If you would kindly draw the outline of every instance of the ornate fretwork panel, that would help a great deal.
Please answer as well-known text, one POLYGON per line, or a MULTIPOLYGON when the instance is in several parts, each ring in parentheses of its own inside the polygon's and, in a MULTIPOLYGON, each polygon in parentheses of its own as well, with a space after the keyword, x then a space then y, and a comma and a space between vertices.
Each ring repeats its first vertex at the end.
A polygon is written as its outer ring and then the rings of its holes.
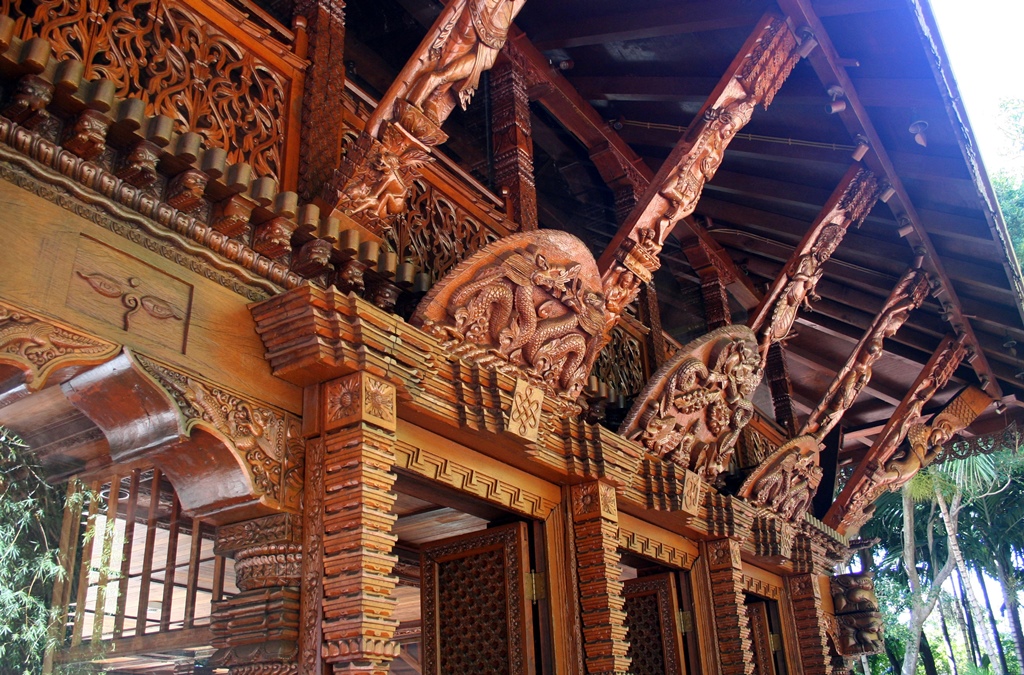
POLYGON ((16 31, 23 39, 46 38, 59 60, 73 59, 83 62, 85 80, 104 78, 112 82, 117 96, 141 98, 149 115, 164 115, 172 119, 180 132, 193 131, 202 135, 210 146, 228 150, 230 161, 250 163, 258 174, 281 179, 285 165, 284 141, 288 127, 290 90, 303 75, 296 59, 267 59, 245 44, 240 31, 222 29, 217 19, 229 25, 231 20, 208 8, 199 13, 185 0, 45 0, 33 1, 3 0, 0 11, 17 19, 16 31))
POLYGON ((624 582, 623 588, 630 648, 629 653, 631 660, 630 672, 639 675, 682 675, 680 629, 678 623, 678 604, 673 573, 642 577, 624 582))
POLYGON ((421 550, 421 594, 423 610, 423 672, 435 675, 442 673, 507 673, 517 675, 532 671, 532 620, 525 593, 525 576, 528 560, 525 523, 515 523, 479 533, 433 543, 421 550))
POLYGON ((644 345, 638 337, 621 325, 616 325, 611 332, 611 339, 598 356, 593 368, 591 374, 628 397, 638 394, 643 388, 647 380, 645 350, 644 345))
POLYGON ((446 196, 428 182, 419 179, 412 182, 407 204, 408 210, 404 217, 395 219, 394 225, 384 231, 384 236, 392 248, 422 271, 429 273, 433 282, 440 280, 449 270, 468 256, 485 245, 499 238, 499 233, 490 229, 466 212, 457 202, 446 196))

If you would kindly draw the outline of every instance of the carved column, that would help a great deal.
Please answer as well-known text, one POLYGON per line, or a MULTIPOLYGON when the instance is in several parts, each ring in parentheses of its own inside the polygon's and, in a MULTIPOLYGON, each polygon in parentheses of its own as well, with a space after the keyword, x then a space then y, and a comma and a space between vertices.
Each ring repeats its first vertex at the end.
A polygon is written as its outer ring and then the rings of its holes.
POLYGON ((218 649, 211 662, 214 666, 230 668, 233 674, 266 672, 287 675, 297 673, 299 621, 301 553, 299 517, 294 514, 283 513, 218 528, 215 551, 218 555, 234 555, 235 582, 240 592, 232 597, 214 604, 211 620, 212 646, 218 649))
POLYGON ((731 324, 731 314, 726 286, 721 275, 715 267, 709 267, 700 271, 701 289, 708 331, 731 324))
POLYGON ((306 75, 302 104, 299 179, 299 192, 306 201, 319 196, 322 187, 331 177, 339 162, 342 136, 344 129, 341 101, 343 97, 345 77, 344 46, 345 31, 344 16, 345 0, 299 0, 294 11, 305 20, 309 43, 307 57, 311 63, 306 75))
POLYGON ((396 602, 390 595, 398 581, 392 572, 397 558, 391 553, 396 537, 391 531, 396 517, 391 513, 397 495, 392 490, 396 477, 393 473, 396 414, 396 390, 391 384, 361 371, 323 384, 321 392, 323 459, 323 541, 322 624, 324 661, 332 665, 334 673, 386 674, 391 660, 398 655, 399 645, 392 640, 397 623, 392 617, 396 602))
POLYGON ((593 674, 626 674, 629 668, 627 633, 619 561, 619 529, 615 490, 611 485, 598 481, 572 486, 571 493, 574 531, 576 543, 579 587, 587 672, 593 674))
POLYGON ((742 577, 741 544, 733 538, 721 538, 700 543, 701 556, 705 558, 710 579, 711 594, 714 599, 715 623, 718 636, 719 657, 722 675, 754 675, 754 661, 750 657, 752 646, 749 623, 745 607, 744 588, 742 577))
POLYGON ((495 66, 491 74, 491 92, 495 179, 499 187, 508 189, 509 218, 520 225, 520 230, 534 230, 538 228, 537 202, 533 158, 533 150, 530 111, 526 84, 520 67, 510 60, 495 66))
POLYGON ((792 402, 792 389, 784 349, 781 343, 776 342, 769 346, 765 372, 772 398, 776 421, 785 429, 788 435, 792 437, 796 435, 796 420, 792 402))
POLYGON ((832 675, 832 660, 828 643, 827 623, 821 597, 821 577, 828 571, 824 548, 805 536, 798 535, 793 547, 793 556, 795 573, 786 577, 785 582, 789 594, 795 633, 798 637, 799 654, 804 675, 832 675))

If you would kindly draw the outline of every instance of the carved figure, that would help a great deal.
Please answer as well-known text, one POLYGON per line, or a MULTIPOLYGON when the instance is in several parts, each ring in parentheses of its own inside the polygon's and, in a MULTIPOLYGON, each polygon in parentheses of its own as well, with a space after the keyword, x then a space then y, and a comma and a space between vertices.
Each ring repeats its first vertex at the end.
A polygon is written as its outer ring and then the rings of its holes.
POLYGON ((745 326, 727 326, 690 343, 659 370, 638 398, 619 430, 620 434, 639 441, 652 453, 691 469, 709 481, 714 481, 728 464, 738 436, 753 415, 753 407, 748 399, 761 380, 762 374, 753 334, 745 326))
POLYGON ((820 483, 823 473, 818 464, 818 443, 812 436, 800 436, 787 442, 765 460, 748 478, 739 491, 739 495, 750 500, 758 505, 775 511, 783 520, 794 522, 802 519, 820 483))
POLYGON ((354 172, 341 191, 338 205, 350 215, 366 212, 374 218, 381 219, 402 213, 406 210, 406 199, 411 183, 415 177, 417 168, 433 160, 427 151, 409 137, 402 133, 398 126, 389 123, 385 126, 382 141, 372 140, 368 159, 358 167, 353 167, 354 172))
POLYGON ((55 86, 37 75, 26 75, 19 79, 14 95, 12 103, 5 108, 3 114, 14 122, 33 129, 44 118, 49 116, 45 109, 52 99, 55 86))
POLYGON ((456 0, 448 19, 429 48, 427 69, 417 74, 408 97, 409 102, 421 109, 435 123, 440 125, 458 102, 464 110, 476 90, 482 73, 492 67, 508 36, 509 27, 526 0, 456 0))
POLYGON ((302 245, 292 263, 292 269, 298 274, 306 278, 310 278, 321 274, 328 269, 332 250, 331 243, 323 239, 313 239, 302 245))
POLYGON ((879 612, 879 604, 874 591, 873 572, 864 572, 839 575, 834 576, 831 580, 831 592, 836 615, 860 612, 879 612))
POLYGON ((840 615, 836 617, 839 631, 838 650, 843 656, 852 656, 882 653, 884 649, 883 634, 883 625, 881 614, 877 612, 860 612, 851 614, 840 615))
POLYGON ((154 184, 158 176, 156 168, 160 157, 160 148, 150 141, 143 140, 135 144, 125 158, 123 167, 116 175, 130 184, 140 188, 145 188, 154 184))
POLYGON ((201 171, 194 169, 190 169, 175 177, 168 186, 167 195, 165 201, 176 209, 187 212, 191 211, 202 204, 203 197, 209 178, 201 171))
POLYGON ((596 267, 582 243, 571 235, 551 230, 514 235, 489 245, 456 267, 424 298, 412 319, 458 354, 485 361, 503 369, 510 367, 521 371, 550 390, 575 399, 581 391, 597 354, 606 325, 605 301, 601 293, 596 267))
POLYGON ((68 137, 64 142, 64 147, 78 156, 85 160, 93 159, 102 153, 105 147, 106 136, 110 121, 106 116, 96 110, 85 110, 79 116, 74 124, 68 137))
POLYGON ((291 237, 295 228, 295 224, 283 217, 277 217, 263 223, 256 228, 253 238, 252 249, 272 259, 279 259, 291 252, 291 237))

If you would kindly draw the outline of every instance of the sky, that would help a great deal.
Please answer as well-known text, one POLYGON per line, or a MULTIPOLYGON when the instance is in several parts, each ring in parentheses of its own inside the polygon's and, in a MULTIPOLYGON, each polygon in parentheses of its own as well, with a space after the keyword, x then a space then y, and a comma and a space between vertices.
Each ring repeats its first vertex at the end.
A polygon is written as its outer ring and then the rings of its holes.
POLYGON ((1024 77, 1021 72, 1020 34, 1024 28, 1024 0, 930 0, 947 54, 958 85, 988 173, 992 175, 1014 162, 1024 161, 1020 158, 1012 159, 1001 152, 1005 142, 997 120, 998 104, 1002 97, 1024 97, 1024 77))

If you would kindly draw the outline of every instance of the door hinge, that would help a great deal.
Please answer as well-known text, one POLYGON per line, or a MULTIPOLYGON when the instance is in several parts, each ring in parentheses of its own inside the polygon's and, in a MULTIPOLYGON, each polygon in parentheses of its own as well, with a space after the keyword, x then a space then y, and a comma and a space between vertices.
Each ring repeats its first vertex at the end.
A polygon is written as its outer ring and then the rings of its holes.
POLYGON ((770 648, 773 652, 777 652, 782 651, 783 647, 782 638, 780 634, 776 633, 770 633, 769 636, 769 640, 770 648))
POLYGON ((694 620, 693 613, 690 611, 679 610, 678 615, 678 620, 681 634, 686 634, 694 630, 694 620))
POLYGON ((539 600, 544 600, 546 596, 545 591, 546 583, 545 574, 534 571, 526 573, 526 591, 528 599, 534 604, 539 600))

